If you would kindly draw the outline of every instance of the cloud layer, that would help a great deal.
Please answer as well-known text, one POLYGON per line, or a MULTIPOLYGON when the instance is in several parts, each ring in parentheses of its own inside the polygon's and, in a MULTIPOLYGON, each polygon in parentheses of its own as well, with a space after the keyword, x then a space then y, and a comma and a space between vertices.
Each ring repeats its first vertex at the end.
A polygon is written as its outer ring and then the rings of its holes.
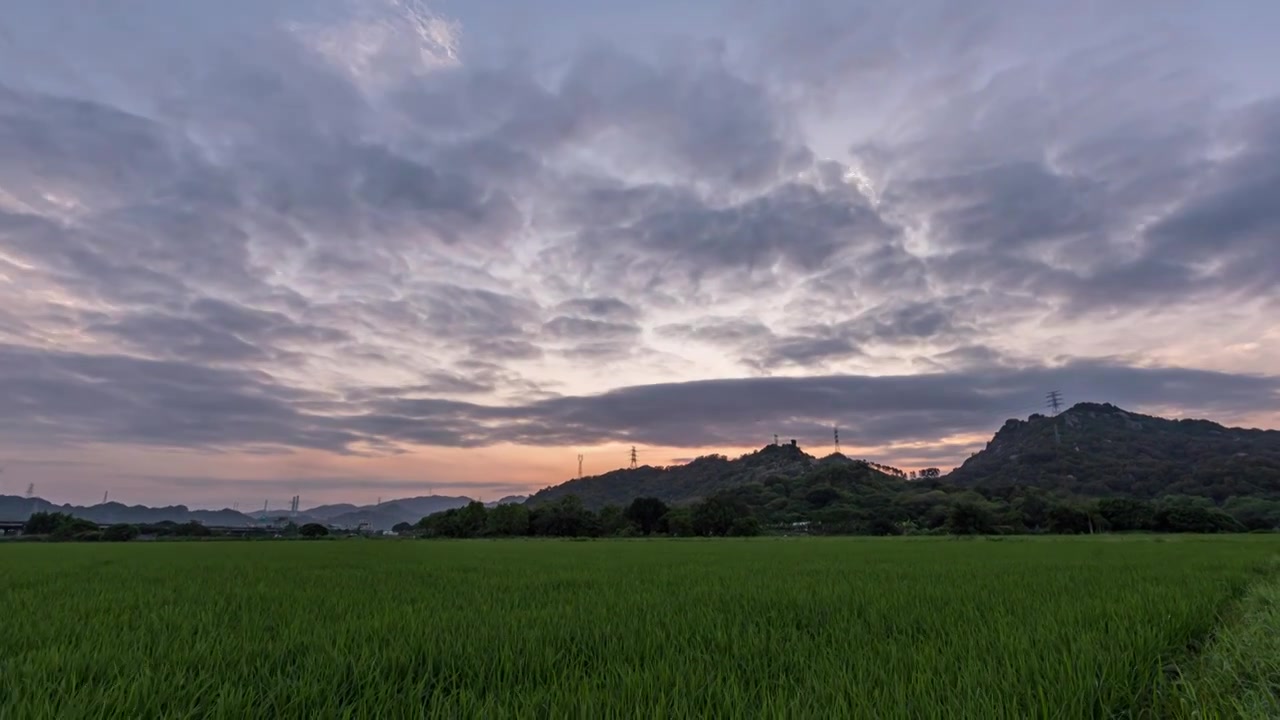
POLYGON ((378 461, 424 447, 579 446, 615 442, 694 448, 752 445, 776 432, 819 438, 833 422, 882 455, 908 443, 919 456, 953 453, 950 437, 987 433, 1006 417, 1032 412, 1045 392, 1230 420, 1275 418, 1280 292, 1280 87, 1232 51, 1253 41, 1235 16, 1172 3, 1159 24, 1132 7, 1075 12, 1065 3, 861 3, 809 1, 801 13, 771 3, 646 12, 657 30, 641 39, 589 7, 531 49, 488 22, 484 3, 454 19, 407 0, 234 3, 206 7, 146 1, 130 22, 65 1, 19 0, 0 25, 0 412, 7 446, 50 459, 100 446, 248 453, 320 452, 378 461))

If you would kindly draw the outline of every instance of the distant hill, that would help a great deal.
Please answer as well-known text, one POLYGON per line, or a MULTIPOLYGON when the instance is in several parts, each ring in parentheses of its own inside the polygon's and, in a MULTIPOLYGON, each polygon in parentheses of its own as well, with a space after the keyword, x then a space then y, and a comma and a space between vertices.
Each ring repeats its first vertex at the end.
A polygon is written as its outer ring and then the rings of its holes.
POLYGON ((1129 412, 1109 404, 1081 403, 1055 417, 1033 415, 1027 420, 1008 420, 986 447, 944 478, 947 483, 968 487, 997 487, 1019 485, 1091 497, 1128 496, 1146 499, 1169 495, 1200 496, 1221 503, 1231 497, 1266 497, 1280 500, 1280 431, 1230 428, 1205 420, 1171 420, 1129 412))
POLYGON ((688 503, 731 489, 752 483, 762 482, 771 477, 797 477, 813 469, 821 462, 852 463, 841 455, 821 461, 805 453, 797 445, 771 445, 732 460, 720 455, 699 457, 687 464, 665 467, 644 466, 636 469, 617 470, 602 475, 572 480, 537 492, 525 504, 534 505, 555 501, 569 495, 577 495, 588 509, 598 509, 608 504, 625 505, 638 496, 656 497, 670 504, 688 503))
POLYGON ((485 503, 486 507, 491 508, 506 504, 522 504, 526 502, 529 496, 525 495, 512 495, 510 496, 506 496, 498 500, 485 503))
POLYGON ((61 512, 102 524, 124 523, 135 524, 152 524, 167 521, 182 523, 194 521, 209 526, 246 526, 255 524, 255 519, 230 509, 212 511, 206 510, 192 510, 180 505, 153 508, 139 505, 129 506, 114 502, 91 506, 57 505, 41 498, 32 498, 4 495, 0 497, 0 520, 14 521, 25 520, 34 512, 61 512))
POLYGON ((323 506, 305 511, 306 514, 321 517, 325 523, 341 527, 357 527, 363 523, 368 523, 371 528, 377 530, 389 530, 401 522, 416 523, 424 517, 437 512, 465 506, 473 500, 467 497, 435 496, 418 497, 392 500, 377 504, 364 506, 340 505, 323 506))
MULTIPOLYGON (((154 524, 167 521, 181 523, 195 521, 207 526, 240 527, 260 524, 257 513, 247 514, 228 509, 220 510, 192 510, 184 506, 149 507, 140 505, 128 506, 114 502, 90 506, 58 505, 43 499, 0 495, 0 521, 23 521, 34 512, 61 512, 98 523, 154 524)), ((359 506, 347 504, 321 506, 302 511, 289 519, 298 524, 313 522, 342 527, 356 527, 367 522, 374 530, 386 530, 401 522, 415 523, 431 513, 464 506, 472 500, 465 497, 427 496, 388 501, 378 505, 359 506)), ((272 508, 266 514, 270 520, 289 517, 288 511, 272 508)))

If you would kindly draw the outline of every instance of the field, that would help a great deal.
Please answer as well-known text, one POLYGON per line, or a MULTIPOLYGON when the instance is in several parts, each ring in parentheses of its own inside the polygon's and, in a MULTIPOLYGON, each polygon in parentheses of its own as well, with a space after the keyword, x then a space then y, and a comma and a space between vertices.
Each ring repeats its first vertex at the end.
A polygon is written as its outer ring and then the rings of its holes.
MULTIPOLYGON (((1177 682, 1178 669, 1202 662, 1196 652, 1226 611, 1275 569, 1280 537, 1023 539, 958 541, 935 539, 768 539, 711 541, 233 542, 77 545, 0 544, 0 718, 389 718, 836 717, 1061 718, 1189 716, 1197 701, 1192 684, 1177 682)), ((1227 703, 1228 688, 1206 686, 1210 702, 1227 703)))

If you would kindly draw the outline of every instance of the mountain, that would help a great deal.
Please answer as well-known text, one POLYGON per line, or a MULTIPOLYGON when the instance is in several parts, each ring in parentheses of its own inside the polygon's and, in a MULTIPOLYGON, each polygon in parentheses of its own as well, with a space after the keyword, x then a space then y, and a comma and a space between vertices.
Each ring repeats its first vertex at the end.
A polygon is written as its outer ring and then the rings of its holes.
POLYGON ((602 475, 572 480, 537 492, 525 502, 529 505, 537 505, 555 501, 569 495, 577 495, 588 509, 597 509, 610 504, 625 506, 637 497, 656 497, 670 504, 688 503, 726 490, 756 482, 761 482, 772 476, 796 477, 816 467, 821 462, 853 462, 838 456, 821 461, 803 452, 796 444, 768 445, 766 447, 733 460, 719 454, 696 458, 688 464, 664 467, 645 466, 635 469, 616 470, 602 475))
POLYGON ((391 500, 376 504, 361 506, 350 504, 325 505, 305 510, 303 514, 315 518, 320 522, 340 527, 357 527, 366 522, 374 530, 388 530, 402 522, 416 523, 422 518, 433 513, 464 506, 470 502, 471 498, 432 495, 391 500))
POLYGON ((325 511, 325 523, 340 527, 357 527, 366 522, 373 530, 389 530, 401 522, 416 523, 423 518, 434 513, 465 506, 473 500, 467 497, 433 496, 424 496, 387 501, 380 504, 359 507, 346 505, 325 506, 306 511, 308 515, 318 515, 318 511, 325 511))
POLYGON ((182 523, 194 521, 209 526, 245 526, 255 524, 255 519, 230 509, 212 511, 206 510, 192 510, 180 505, 153 508, 139 505, 129 506, 114 502, 85 507, 66 504, 57 505, 41 498, 28 498, 4 495, 0 497, 0 520, 13 521, 25 520, 34 512, 61 512, 102 524, 124 523, 135 524, 151 524, 167 521, 182 523))
POLYGON ((498 500, 485 503, 486 508, 491 508, 506 504, 523 504, 528 500, 529 496, 525 495, 510 495, 502 498, 498 500))
MULTIPOLYGON (((34 512, 61 512, 98 523, 154 524, 167 521, 181 523, 194 521, 209 526, 236 527, 257 525, 259 512, 248 514, 230 510, 192 510, 183 505, 162 507, 128 506, 115 502, 90 506, 58 505, 43 499, 0 495, 0 521, 24 521, 34 512)), ((464 506, 472 500, 466 497, 426 496, 389 501, 378 505, 359 506, 347 504, 319 506, 290 517, 289 511, 272 508, 266 513, 269 519, 285 518, 299 525, 311 522, 354 528, 366 522, 374 530, 386 530, 401 522, 415 523, 431 513, 464 506)))
POLYGON ((1129 412, 1110 404, 1081 403, 1055 417, 1035 415, 1026 420, 1009 419, 986 446, 943 479, 962 487, 1002 487, 1021 485, 1091 497, 1128 496, 1146 499, 1171 495, 1206 497, 1219 504, 1232 497, 1263 497, 1280 500, 1280 431, 1230 428, 1205 420, 1172 420, 1129 412))

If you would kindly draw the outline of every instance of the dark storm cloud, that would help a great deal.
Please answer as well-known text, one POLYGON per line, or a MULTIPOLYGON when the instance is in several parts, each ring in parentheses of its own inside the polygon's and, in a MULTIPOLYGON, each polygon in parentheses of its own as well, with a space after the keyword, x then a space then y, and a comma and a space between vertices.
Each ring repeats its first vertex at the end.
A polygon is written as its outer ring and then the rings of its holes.
POLYGON ((701 382, 626 388, 596 397, 553 400, 533 408, 553 420, 556 434, 572 428, 611 428, 611 439, 693 447, 720 444, 749 444, 751 436, 766 437, 770 426, 780 426, 788 432, 822 436, 833 421, 848 429, 862 442, 874 444, 933 439, 953 433, 985 433, 993 431, 1006 416, 1024 416, 1035 406, 1042 387, 1062 387, 1071 399, 1107 400, 1128 406, 1173 403, 1204 412, 1245 412, 1269 409, 1280 394, 1280 380, 1273 377, 1244 376, 1171 369, 1142 369, 1094 363, 1078 363, 1058 369, 1041 368, 1010 371, 972 371, 933 375, 886 377, 769 378, 701 382))
POLYGON ((678 323, 661 326, 656 329, 659 334, 679 339, 686 339, 731 346, 757 342, 772 339, 773 331, 754 317, 700 317, 692 323, 678 323))
POLYGON ((324 396, 279 385, 263 372, 211 368, 198 364, 143 360, 127 356, 74 354, 0 345, 0 424, 6 436, 32 443, 119 443, 185 447, 212 447, 274 445, 342 451, 360 436, 336 426, 330 419, 303 413, 295 405, 324 396))
POLYGON ((555 340, 624 340, 638 336, 642 329, 635 324, 610 322, 596 319, 559 316, 543 324, 543 333, 555 340))
POLYGON ((299 361, 303 356, 289 350, 291 346, 312 349, 349 342, 353 338, 346 331, 298 322, 283 313, 259 310, 209 298, 203 298, 191 304, 186 315, 158 313, 138 313, 125 315, 119 319, 88 324, 85 329, 91 333, 101 333, 119 339, 142 353, 164 358, 211 362, 259 361, 272 358, 299 361))
POLYGON ((621 321, 634 321, 639 319, 641 313, 638 309, 617 298, 611 297, 590 297, 588 298, 576 298, 560 303, 556 309, 569 315, 616 322, 621 321))
POLYGON ((1280 379, 1273 376, 1251 376, 1166 368, 1139 368, 1083 360, 1056 368, 993 369, 977 367, 953 372, 906 376, 781 377, 704 381, 623 388, 596 396, 554 398, 523 406, 487 407, 440 401, 398 401, 381 405, 357 422, 361 431, 405 440, 440 439, 444 427, 464 428, 454 438, 466 445, 506 442, 529 444, 587 444, 610 441, 684 447, 741 446, 780 432, 808 439, 824 437, 834 422, 864 445, 935 441, 950 434, 990 434, 1008 417, 1023 417, 1037 410, 1044 387, 1058 387, 1074 401, 1112 402, 1131 409, 1173 405, 1213 416, 1268 411, 1280 397, 1280 379))
POLYGON ((535 81, 524 65, 477 66, 441 74, 408 88, 401 96, 402 107, 418 124, 437 133, 463 134, 477 144, 465 146, 490 170, 534 167, 529 152, 555 153, 577 144, 591 144, 610 134, 621 134, 626 141, 607 150, 638 170, 659 170, 680 177, 690 176, 747 188, 765 186, 812 165, 813 156, 765 87, 734 72, 716 50, 686 48, 655 61, 614 48, 597 46, 576 54, 557 83, 545 84, 535 81))
POLYGON ((1280 399, 1280 378, 1177 369, 1132 367, 1083 360, 1058 367, 993 368, 976 366, 950 372, 907 376, 769 377, 626 387, 599 395, 556 397, 522 404, 493 405, 374 392, 351 397, 340 407, 329 396, 286 386, 265 373, 214 369, 202 365, 138 360, 130 357, 45 352, 0 345, 0 425, 9 437, 49 443, 117 442, 126 444, 216 448, 258 447, 315 448, 347 453, 369 447, 392 453, 403 443, 476 448, 506 442, 532 445, 625 442, 687 447, 749 444, 776 431, 801 438, 819 438, 835 422, 864 445, 933 441, 952 434, 991 433, 1005 417, 1024 416, 1036 408, 1044 387, 1060 387, 1070 400, 1108 401, 1131 408, 1176 406, 1213 417, 1267 411, 1280 399))
POLYGON ((784 183, 761 195, 737 203, 721 205, 703 199, 689 190, 666 185, 632 186, 605 185, 586 189, 568 203, 563 222, 579 228, 579 252, 597 262, 617 262, 631 256, 618 254, 629 251, 643 258, 660 258, 659 272, 685 275, 694 279, 731 270, 769 269, 774 263, 799 270, 815 271, 842 252, 884 245, 895 237, 897 230, 883 220, 858 191, 844 184, 822 187, 799 183, 784 183))

